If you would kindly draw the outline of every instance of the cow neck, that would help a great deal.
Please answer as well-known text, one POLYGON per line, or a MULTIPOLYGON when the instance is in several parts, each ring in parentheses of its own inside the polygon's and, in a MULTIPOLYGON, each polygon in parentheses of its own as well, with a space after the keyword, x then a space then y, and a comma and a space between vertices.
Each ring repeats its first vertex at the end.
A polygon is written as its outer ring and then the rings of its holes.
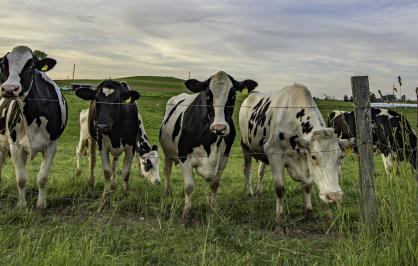
POLYGON ((151 150, 151 146, 148 139, 147 135, 143 126, 143 122, 141 118, 139 116, 139 123, 138 142, 138 152, 140 157, 141 157, 145 154, 149 153, 151 150))
POLYGON ((325 122, 324 122, 320 113, 317 107, 313 108, 304 108, 303 115, 303 116, 298 119, 302 129, 303 136, 306 137, 311 137, 314 131, 320 130, 325 128, 325 122), (307 119, 309 116, 309 120, 307 119))
MULTIPOLYGON (((189 154, 192 153, 194 148, 201 146, 203 146, 208 156, 211 152, 211 147, 214 143, 218 142, 225 137, 221 137, 217 136, 212 132, 210 131, 210 127, 211 121, 208 116, 208 110, 206 105, 204 92, 200 92, 185 111, 183 115, 182 131, 188 133, 181 133, 180 136, 178 145, 179 149, 179 157, 182 162, 184 162, 189 154)), ((217 144, 212 152, 216 150, 218 147, 217 144)), ((227 123, 232 124, 227 120, 226 118, 227 123)))

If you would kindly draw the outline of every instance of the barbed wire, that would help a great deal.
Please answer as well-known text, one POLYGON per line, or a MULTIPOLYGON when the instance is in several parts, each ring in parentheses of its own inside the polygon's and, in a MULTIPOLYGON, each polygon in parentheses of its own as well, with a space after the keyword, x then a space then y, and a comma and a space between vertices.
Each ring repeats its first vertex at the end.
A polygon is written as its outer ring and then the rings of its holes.
MULTIPOLYGON (((248 105, 224 105, 202 104, 184 104, 168 103, 164 105, 167 106, 175 106, 173 105, 182 106, 204 107, 227 107, 225 108, 238 107, 253 108, 257 105, 252 106, 248 105)), ((319 108, 316 106, 269 106, 269 108, 277 109, 310 109, 319 108)), ((97 104, 118 105, 129 105, 134 103, 116 102, 111 102, 95 101, 93 102, 97 104)), ((61 100, 51 99, 39 99, 27 98, 22 101, 41 101, 54 102, 58 102, 61 100)), ((156 106, 149 106, 145 107, 140 105, 141 108, 153 108, 156 106)))

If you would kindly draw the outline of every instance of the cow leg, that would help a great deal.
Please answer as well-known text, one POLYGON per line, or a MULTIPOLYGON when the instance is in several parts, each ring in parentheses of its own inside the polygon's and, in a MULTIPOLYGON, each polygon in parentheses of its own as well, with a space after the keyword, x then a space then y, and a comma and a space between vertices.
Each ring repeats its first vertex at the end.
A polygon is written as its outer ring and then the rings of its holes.
POLYGON ((171 185, 170 181, 172 170, 173 160, 168 158, 165 158, 164 162, 164 166, 165 184, 165 195, 170 195, 171 193, 171 185))
POLYGON ((2 178, 2 170, 5 159, 7 155, 7 152, 3 150, 0 150, 0 182, 2 178))
POLYGON ((245 194, 247 197, 251 197, 253 196, 253 192, 251 182, 251 169, 252 159, 249 151, 243 147, 241 145, 242 153, 243 151, 244 162, 244 166, 245 186, 245 194))
POLYGON ((314 221, 313 210, 313 209, 311 201, 311 195, 312 181, 309 182, 303 181, 302 182, 304 197, 304 212, 305 220, 308 221, 314 221))
POLYGON ((91 139, 88 141, 89 149, 89 172, 88 185, 88 189, 89 193, 92 193, 94 188, 95 183, 94 170, 96 163, 96 143, 92 140, 91 139))
POLYGON ((215 177, 212 179, 211 179, 209 184, 210 186, 211 191, 210 200, 210 204, 213 206, 215 206, 216 202, 217 192, 218 187, 219 187, 221 176, 225 168, 228 161, 228 157, 222 155, 222 157, 220 160, 217 173, 215 177))
POLYGON ((133 153, 132 148, 129 148, 125 150, 125 155, 123 164, 122 175, 124 182, 124 192, 126 196, 128 195, 129 191, 129 179, 132 162, 134 154, 133 153))
POLYGON ((11 156, 15 167, 17 187, 18 187, 18 195, 17 208, 26 208, 27 204, 25 197, 25 193, 26 183, 28 179, 28 176, 25 167, 26 162, 28 154, 25 151, 14 144, 10 145, 11 156))
POLYGON ((98 210, 98 212, 102 211, 104 208, 110 205, 110 193, 112 193, 112 186, 111 181, 112 171, 111 164, 109 156, 109 152, 107 149, 103 147, 101 153, 101 158, 103 170, 105 184, 104 187, 103 196, 101 204, 98 210))
POLYGON ((394 161, 391 154, 386 155, 382 153, 383 154, 381 154, 385 170, 385 172, 388 174, 386 175, 392 176, 393 169, 394 165, 394 161))
POLYGON ((119 160, 119 156, 113 156, 112 165, 112 175, 111 182, 113 192, 115 189, 116 191, 116 180, 118 164, 119 160))
POLYGON ((184 185, 185 203, 182 216, 185 224, 188 225, 191 223, 192 219, 192 210, 191 197, 194 190, 196 186, 195 180, 193 176, 193 169, 190 163, 187 162, 181 165, 181 170, 183 175, 184 181, 184 185))
POLYGON ((256 190, 256 195, 261 195, 263 191, 263 181, 265 170, 265 163, 264 163, 260 161, 259 164, 258 172, 258 176, 256 190))
POLYGON ((76 176, 80 176, 81 174, 81 158, 87 145, 88 145, 88 140, 84 140, 84 141, 80 139, 78 146, 77 144, 76 153, 76 176))
POLYGON ((44 209, 46 206, 46 193, 45 189, 51 165, 56 152, 57 143, 58 142, 54 141, 44 150, 43 155, 43 160, 41 164, 40 170, 37 177, 37 183, 39 192, 38 193, 37 208, 40 209, 44 209))
POLYGON ((272 173, 274 186, 276 194, 276 217, 275 219, 278 224, 282 223, 284 211, 283 208, 284 190, 285 191, 284 187, 283 172, 284 167, 282 159, 278 154, 274 154, 268 157, 271 167, 272 173))

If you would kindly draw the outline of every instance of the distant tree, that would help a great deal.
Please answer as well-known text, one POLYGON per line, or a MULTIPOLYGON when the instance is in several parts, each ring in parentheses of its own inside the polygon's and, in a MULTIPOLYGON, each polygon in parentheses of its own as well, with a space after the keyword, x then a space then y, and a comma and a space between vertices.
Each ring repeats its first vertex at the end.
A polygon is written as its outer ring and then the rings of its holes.
POLYGON ((349 101, 349 102, 353 102, 353 96, 350 96, 349 101))
POLYGON ((370 96, 370 102, 377 102, 377 99, 374 93, 371 93, 370 96))
POLYGON ((386 94, 388 95, 383 95, 382 100, 387 101, 394 101, 396 100, 396 96, 395 96, 392 94, 386 94))
POLYGON ((33 52, 34 56, 35 56, 40 60, 41 60, 47 57, 47 54, 44 52, 40 50, 34 50, 33 52))
POLYGON ((343 100, 345 102, 349 102, 349 98, 348 95, 344 95, 343 100))

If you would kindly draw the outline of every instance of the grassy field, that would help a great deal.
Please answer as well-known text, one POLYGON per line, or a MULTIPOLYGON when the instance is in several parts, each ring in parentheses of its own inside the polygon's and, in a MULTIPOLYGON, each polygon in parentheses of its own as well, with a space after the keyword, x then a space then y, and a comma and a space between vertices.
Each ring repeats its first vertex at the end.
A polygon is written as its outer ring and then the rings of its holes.
MULTIPOLYGON (((231 157, 222 178, 218 196, 218 206, 212 210, 208 205, 209 186, 200 177, 196 176, 197 186, 193 196, 194 225, 190 228, 182 227, 181 212, 183 207, 182 180, 178 167, 173 167, 172 196, 163 196, 164 187, 152 185, 138 175, 138 166, 133 164, 129 197, 124 197, 122 190, 122 179, 118 177, 118 190, 112 197, 111 209, 103 213, 96 213, 103 189, 103 178, 99 161, 96 170, 96 185, 94 195, 87 195, 87 157, 83 161, 83 171, 81 177, 75 177, 75 148, 78 142, 79 130, 78 114, 88 103, 77 98, 71 91, 64 94, 69 104, 69 119, 67 127, 60 141, 49 179, 47 196, 48 208, 43 212, 34 211, 37 196, 36 175, 40 165, 40 156, 28 163, 30 177, 27 190, 28 210, 18 210, 14 208, 17 198, 14 169, 10 160, 5 164, 0 185, 0 265, 142 265, 146 264, 183 265, 197 264, 206 265, 380 265, 418 265, 417 185, 411 167, 402 164, 401 175, 390 178, 385 174, 380 157, 376 157, 376 185, 379 204, 379 216, 378 233, 372 236, 367 233, 360 218, 360 200, 358 180, 358 160, 356 155, 347 155, 340 183, 344 193, 344 201, 337 205, 326 205, 321 202, 314 187, 312 198, 316 222, 307 224, 303 220, 303 196, 300 184, 286 178, 285 210, 287 214, 287 235, 274 227, 273 216, 275 205, 275 195, 272 185, 270 171, 266 173, 265 190, 262 196, 249 199, 244 196, 243 160, 239 148, 239 133, 236 138, 231 157)), ((158 132, 167 99, 185 90, 180 79, 156 77, 132 77, 126 79, 132 88, 140 91, 141 97, 138 102, 148 136, 153 144, 158 144, 158 132)), ((333 101, 318 101, 319 106, 324 115, 334 109, 352 110, 352 104, 333 101)), ((415 128, 416 111, 406 108, 403 112, 415 128)), ((238 108, 244 97, 239 95, 234 114, 235 122, 238 115, 238 108)), ((83 80, 75 82, 98 84, 99 81, 83 80)), ((68 85, 69 81, 58 81, 59 86, 68 85)), ((256 176, 255 162, 252 176, 256 176)))

